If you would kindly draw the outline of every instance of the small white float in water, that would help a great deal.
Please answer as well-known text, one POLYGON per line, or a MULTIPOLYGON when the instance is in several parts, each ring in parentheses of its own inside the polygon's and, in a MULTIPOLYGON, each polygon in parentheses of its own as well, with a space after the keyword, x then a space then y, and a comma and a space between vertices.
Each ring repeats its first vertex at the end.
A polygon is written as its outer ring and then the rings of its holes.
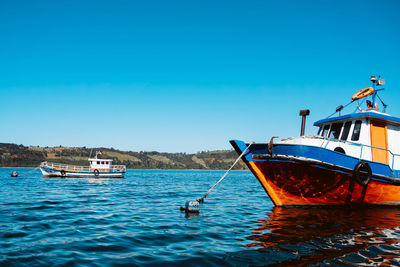
POLYGON ((197 201, 188 201, 185 203, 185 207, 182 207, 180 208, 181 210, 186 212, 187 213, 199 213, 200 209, 200 203, 197 201))

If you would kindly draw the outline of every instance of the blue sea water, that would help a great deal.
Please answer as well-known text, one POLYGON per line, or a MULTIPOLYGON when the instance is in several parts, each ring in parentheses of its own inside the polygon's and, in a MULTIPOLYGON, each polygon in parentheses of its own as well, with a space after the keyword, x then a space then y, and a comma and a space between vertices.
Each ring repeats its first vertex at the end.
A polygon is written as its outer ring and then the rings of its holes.
POLYGON ((224 171, 167 171, 135 170, 127 171, 126 179, 43 178, 38 170, 29 175, 15 178, 10 177, 11 170, 17 170, 20 174, 27 173, 31 169, 0 169, 0 266, 83 266, 202 265, 252 266, 275 265, 346 265, 350 264, 373 265, 400 265, 400 208, 274 208, 272 203, 251 173, 246 171, 233 171, 206 199, 200 213, 188 215, 178 209, 188 200, 194 200, 202 195, 223 175, 224 171))

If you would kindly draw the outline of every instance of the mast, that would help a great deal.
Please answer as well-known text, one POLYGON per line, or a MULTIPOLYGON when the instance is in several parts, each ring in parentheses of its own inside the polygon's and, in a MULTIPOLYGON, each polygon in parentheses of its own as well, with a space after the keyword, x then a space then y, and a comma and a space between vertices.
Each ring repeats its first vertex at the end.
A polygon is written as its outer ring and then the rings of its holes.
POLYGON ((384 113, 386 113, 386 110, 387 106, 378 95, 378 91, 381 91, 385 89, 383 88, 376 89, 377 86, 382 86, 385 84, 385 80, 383 79, 381 79, 381 75, 379 75, 377 80, 375 76, 371 76, 370 80, 372 83, 373 90, 372 97, 372 106, 374 110, 377 104, 376 97, 378 97, 382 104, 384 108, 384 113))

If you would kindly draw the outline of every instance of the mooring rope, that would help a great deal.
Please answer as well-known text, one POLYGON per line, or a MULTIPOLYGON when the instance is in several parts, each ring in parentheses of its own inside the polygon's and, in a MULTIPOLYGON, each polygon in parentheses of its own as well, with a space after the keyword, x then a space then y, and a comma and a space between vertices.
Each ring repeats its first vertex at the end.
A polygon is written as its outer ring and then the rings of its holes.
MULTIPOLYGON (((341 110, 342 110, 354 102, 355 101, 352 101, 350 102, 341 108, 341 110)), ((335 111, 335 112, 328 116, 327 118, 329 118, 336 114, 338 111, 335 111)), ((363 103, 359 104, 360 105, 363 103)))
POLYGON ((246 148, 236 160, 233 164, 220 179, 215 185, 211 187, 203 197, 199 199, 196 200, 199 202, 203 202, 204 200, 211 191, 223 180, 236 164, 242 157, 252 144, 254 144, 254 142, 251 142, 246 148))
POLYGON ((39 166, 30 171, 26 173, 20 174, 18 174, 19 177, 24 176, 26 176, 32 173, 41 167, 39 166))

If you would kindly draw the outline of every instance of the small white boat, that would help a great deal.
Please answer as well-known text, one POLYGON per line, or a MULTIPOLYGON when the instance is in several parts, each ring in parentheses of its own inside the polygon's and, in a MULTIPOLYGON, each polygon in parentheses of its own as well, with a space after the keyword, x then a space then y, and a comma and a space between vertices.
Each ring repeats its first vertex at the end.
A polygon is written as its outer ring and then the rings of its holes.
POLYGON ((101 159, 97 156, 102 153, 98 150, 95 157, 88 159, 90 166, 79 166, 48 162, 47 161, 40 163, 40 169, 43 175, 49 177, 67 177, 100 178, 123 178, 126 172, 126 165, 112 165, 112 159, 101 159))

